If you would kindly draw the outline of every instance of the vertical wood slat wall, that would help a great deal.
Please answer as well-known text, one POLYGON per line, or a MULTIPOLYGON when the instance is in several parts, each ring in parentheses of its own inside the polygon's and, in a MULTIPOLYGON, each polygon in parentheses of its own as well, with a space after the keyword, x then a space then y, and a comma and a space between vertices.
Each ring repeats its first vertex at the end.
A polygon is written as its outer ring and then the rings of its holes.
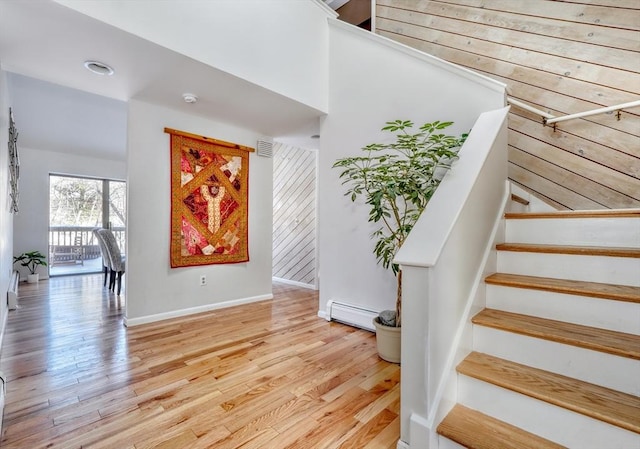
MULTIPOLYGON (((508 87, 508 95, 556 116, 560 116, 633 101, 640 99, 640 0, 376 0, 376 33, 504 82, 508 87)), ((640 208, 640 107, 623 111, 620 122, 613 113, 558 123, 557 131, 542 125, 541 118, 512 106, 509 121, 509 176, 512 181, 559 209, 640 208)))
POLYGON ((316 152, 278 143, 274 143, 274 174, 273 213, 273 276, 279 278, 315 286, 316 279, 316 152))

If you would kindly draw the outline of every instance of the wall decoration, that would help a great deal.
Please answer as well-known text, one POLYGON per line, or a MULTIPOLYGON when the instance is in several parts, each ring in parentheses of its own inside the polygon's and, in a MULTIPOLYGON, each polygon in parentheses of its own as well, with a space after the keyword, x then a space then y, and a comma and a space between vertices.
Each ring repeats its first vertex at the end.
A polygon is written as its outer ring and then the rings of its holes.
POLYGON ((18 202, 19 192, 18 188, 19 174, 19 160, 17 144, 18 133, 15 124, 11 107, 9 109, 9 136, 8 140, 9 162, 9 172, 10 190, 9 194, 11 199, 10 212, 17 213, 18 211, 18 202))
POLYGON ((172 268, 188 266, 247 262, 249 258, 248 249, 248 190, 249 154, 253 148, 166 128, 165 132, 170 134, 171 142, 171 230, 170 259, 172 268))

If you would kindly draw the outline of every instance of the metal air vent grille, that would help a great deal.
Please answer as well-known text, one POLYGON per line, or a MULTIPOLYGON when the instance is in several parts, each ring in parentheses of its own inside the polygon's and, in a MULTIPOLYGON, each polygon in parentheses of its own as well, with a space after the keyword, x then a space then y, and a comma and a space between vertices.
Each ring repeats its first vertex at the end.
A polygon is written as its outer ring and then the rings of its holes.
POLYGON ((257 152, 258 156, 266 157, 271 158, 273 157, 273 142, 264 140, 258 140, 257 143, 257 152))

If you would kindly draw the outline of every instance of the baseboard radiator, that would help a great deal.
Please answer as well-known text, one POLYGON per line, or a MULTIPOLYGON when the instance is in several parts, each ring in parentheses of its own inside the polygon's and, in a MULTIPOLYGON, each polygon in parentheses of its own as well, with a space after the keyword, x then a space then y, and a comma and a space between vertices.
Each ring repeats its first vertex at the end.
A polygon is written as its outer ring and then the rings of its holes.
POLYGON ((372 322, 374 318, 378 316, 378 312, 358 306, 331 300, 327 304, 327 314, 331 320, 372 331, 376 330, 375 329, 372 322))
POLYGON ((7 297, 8 305, 9 310, 13 310, 17 309, 18 305, 18 291, 19 279, 20 279, 18 271, 13 271, 9 284, 9 288, 7 293, 7 297))

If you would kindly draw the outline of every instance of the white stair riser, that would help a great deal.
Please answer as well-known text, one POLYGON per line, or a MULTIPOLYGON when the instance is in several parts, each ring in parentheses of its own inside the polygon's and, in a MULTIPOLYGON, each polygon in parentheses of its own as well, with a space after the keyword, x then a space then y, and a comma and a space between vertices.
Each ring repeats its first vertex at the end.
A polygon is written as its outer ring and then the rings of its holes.
POLYGON ((498 251, 497 270, 503 273, 537 276, 571 280, 578 280, 614 284, 640 286, 640 258, 572 255, 507 251, 498 251))
POLYGON ((595 246, 640 248, 640 218, 616 218, 581 218, 559 219, 506 219, 505 237, 507 242, 522 243, 549 244, 583 246, 595 246))
POLYGON ((438 449, 468 449, 463 446, 447 438, 440 435, 438 437, 438 449))
POLYGON ((475 351, 488 354, 528 366, 552 372, 630 394, 640 395, 640 364, 636 360, 546 340, 503 331, 478 325, 473 325, 473 346, 475 351))
POLYGON ((579 324, 633 334, 640 335, 640 303, 634 303, 545 291, 486 284, 486 304, 488 308, 579 324))
POLYGON ((459 374, 458 385, 458 402, 470 408, 479 410, 488 415, 545 438, 571 448, 590 449, 628 449, 637 448, 640 443, 640 435, 545 402, 465 376, 459 374))

